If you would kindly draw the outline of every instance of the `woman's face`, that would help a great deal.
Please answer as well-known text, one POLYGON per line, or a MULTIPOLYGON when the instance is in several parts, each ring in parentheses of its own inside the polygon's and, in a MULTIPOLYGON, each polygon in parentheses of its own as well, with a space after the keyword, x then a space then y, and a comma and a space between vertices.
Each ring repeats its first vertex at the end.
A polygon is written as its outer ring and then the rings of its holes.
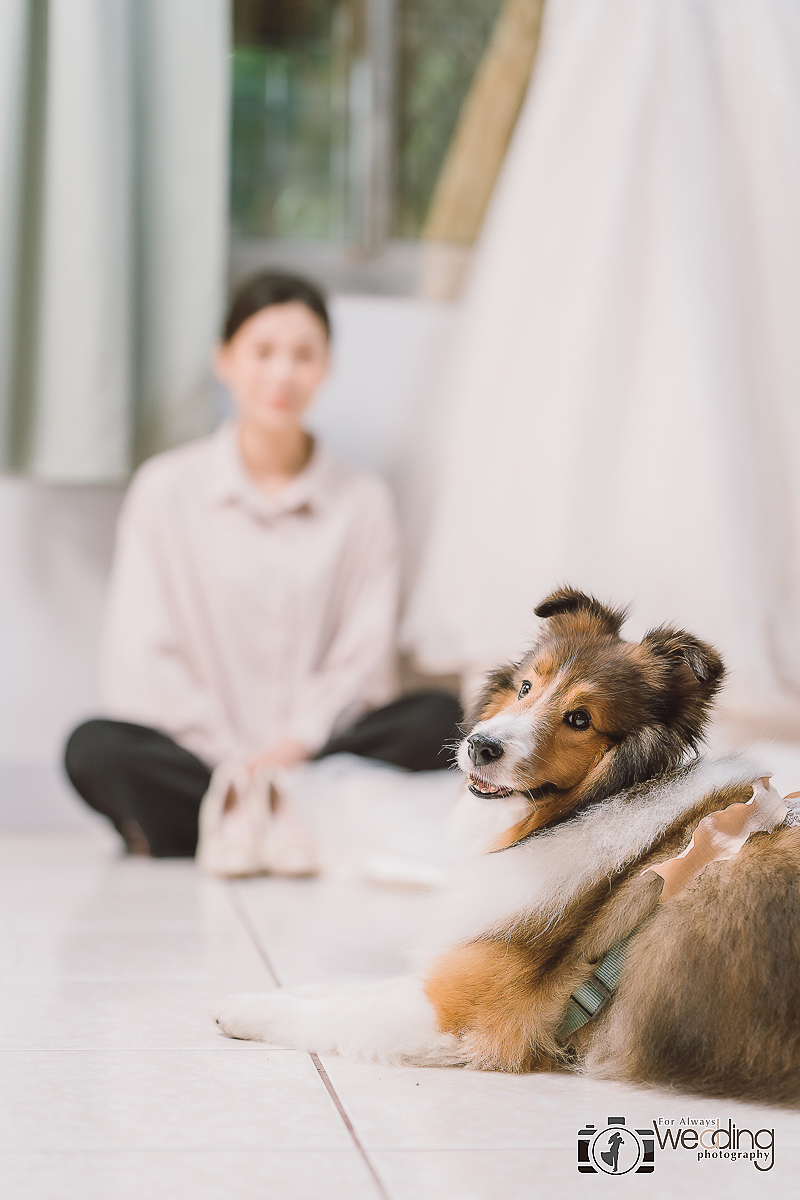
POLYGON ((303 414, 327 372, 329 363, 329 344, 324 324, 304 303, 291 301, 261 309, 242 324, 230 340, 218 347, 215 360, 216 372, 229 391, 243 419, 256 424, 266 432, 299 425, 303 414))

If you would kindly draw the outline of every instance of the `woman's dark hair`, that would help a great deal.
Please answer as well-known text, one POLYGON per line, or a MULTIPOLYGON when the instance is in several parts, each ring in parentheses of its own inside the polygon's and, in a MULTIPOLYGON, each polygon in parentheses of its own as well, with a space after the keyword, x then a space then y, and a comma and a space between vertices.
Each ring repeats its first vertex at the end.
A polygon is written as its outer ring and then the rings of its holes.
POLYGON ((300 277, 273 270, 268 270, 251 277, 238 287, 231 300, 223 331, 223 342, 229 342, 243 323, 261 310, 271 306, 294 302, 302 303, 318 317, 324 326, 329 338, 331 331, 330 319, 324 294, 316 285, 300 277))

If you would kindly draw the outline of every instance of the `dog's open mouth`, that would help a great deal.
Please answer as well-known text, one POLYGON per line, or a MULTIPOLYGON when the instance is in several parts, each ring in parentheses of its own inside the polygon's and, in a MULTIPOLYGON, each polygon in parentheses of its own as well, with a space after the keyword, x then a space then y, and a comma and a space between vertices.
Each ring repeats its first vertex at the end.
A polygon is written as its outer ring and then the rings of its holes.
POLYGON ((475 775, 470 775, 468 785, 470 791, 476 796, 495 799, 506 798, 510 796, 514 793, 514 789, 486 783, 480 780, 475 775))

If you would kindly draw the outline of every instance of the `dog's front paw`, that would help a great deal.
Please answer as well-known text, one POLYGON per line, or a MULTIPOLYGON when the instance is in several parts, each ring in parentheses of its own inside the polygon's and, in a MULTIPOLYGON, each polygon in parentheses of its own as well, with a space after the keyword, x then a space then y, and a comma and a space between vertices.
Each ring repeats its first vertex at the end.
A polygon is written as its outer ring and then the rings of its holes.
POLYGON ((237 994, 224 997, 211 1009, 211 1016, 223 1032, 229 1037, 246 1040, 275 1041, 274 1020, 270 1020, 274 1003, 274 996, 267 994, 237 994))

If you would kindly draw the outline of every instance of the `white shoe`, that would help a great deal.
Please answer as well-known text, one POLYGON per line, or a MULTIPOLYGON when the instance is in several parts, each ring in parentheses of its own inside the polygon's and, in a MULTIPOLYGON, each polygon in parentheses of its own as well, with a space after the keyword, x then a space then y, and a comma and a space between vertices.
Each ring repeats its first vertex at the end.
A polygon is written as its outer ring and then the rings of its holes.
POLYGON ((237 760, 221 763, 213 772, 210 783, 199 810, 196 860, 201 869, 212 875, 227 877, 238 877, 259 874, 263 871, 260 852, 269 815, 268 806, 261 803, 252 786, 250 775, 245 765, 237 760), (228 800, 232 791, 234 802, 231 806, 228 800))
POLYGON ((320 869, 320 860, 316 844, 306 827, 282 803, 274 810, 272 803, 272 789, 278 790, 283 771, 268 768, 255 773, 252 782, 252 791, 256 793, 267 814, 267 818, 263 825, 259 853, 261 869, 271 874, 289 877, 306 877, 318 874, 320 869))

